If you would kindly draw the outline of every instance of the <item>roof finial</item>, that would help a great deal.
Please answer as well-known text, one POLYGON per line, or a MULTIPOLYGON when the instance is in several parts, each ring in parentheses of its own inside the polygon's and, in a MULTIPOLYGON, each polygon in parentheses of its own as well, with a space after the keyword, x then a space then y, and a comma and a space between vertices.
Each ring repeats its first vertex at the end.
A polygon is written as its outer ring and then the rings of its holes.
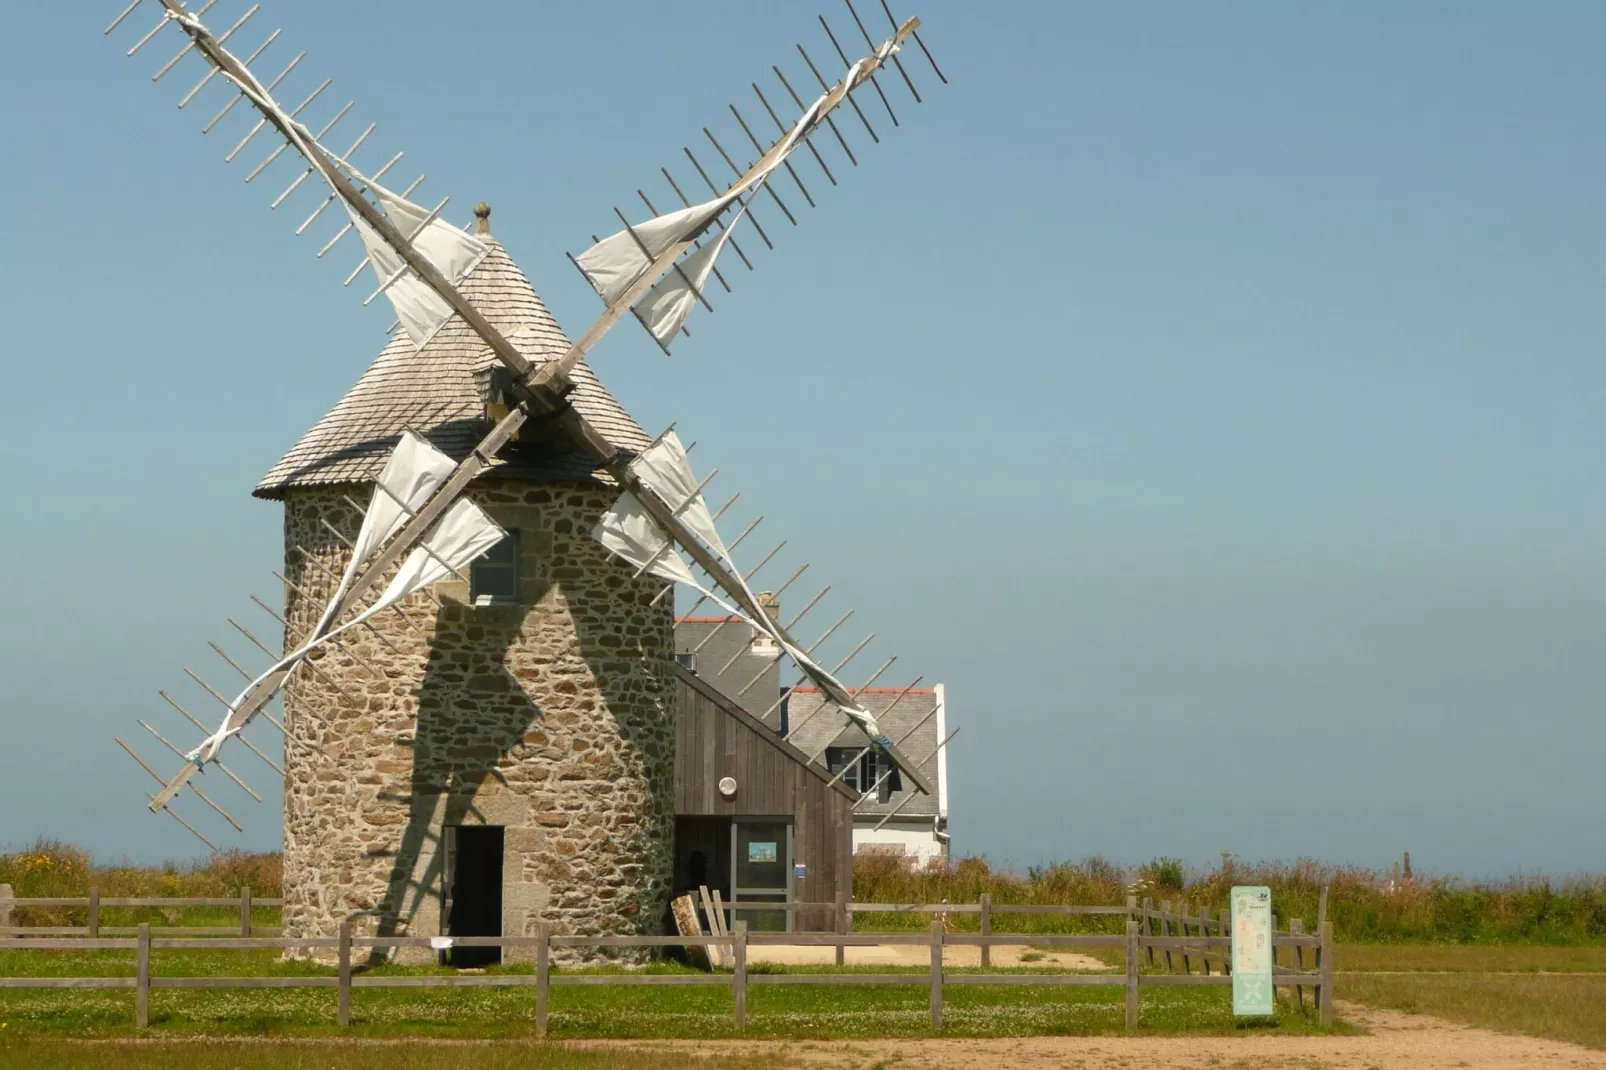
POLYGON ((481 201, 475 206, 474 213, 476 217, 476 225, 475 230, 477 235, 490 236, 490 227, 489 220, 491 212, 491 207, 488 202, 481 201))

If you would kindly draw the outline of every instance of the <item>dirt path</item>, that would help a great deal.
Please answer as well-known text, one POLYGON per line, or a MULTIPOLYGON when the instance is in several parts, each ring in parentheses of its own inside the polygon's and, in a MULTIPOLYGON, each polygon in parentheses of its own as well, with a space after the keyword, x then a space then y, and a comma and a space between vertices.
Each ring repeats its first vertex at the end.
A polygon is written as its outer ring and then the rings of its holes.
POLYGON ((696 1054, 705 1058, 723 1053, 770 1054, 776 1066, 826 1070, 992 1070, 1193 1070, 1375 1070, 1531 1070, 1554 1067, 1575 1070, 1606 1070, 1606 1053, 1560 1042, 1505 1035, 1430 1018, 1340 1004, 1344 1018, 1370 1031, 1366 1036, 1316 1037, 1052 1037, 981 1039, 818 1042, 574 1042, 573 1047, 600 1050, 623 1048, 662 1052, 667 1060, 696 1054))
MULTIPOLYGON (((992 964, 1000 967, 1023 966, 1077 970, 1107 971, 1111 967, 1095 958, 1083 954, 1050 950, 1035 950, 1026 945, 998 945, 993 948, 992 964)), ((922 945, 897 944, 845 948, 846 965, 879 965, 928 966, 930 961, 930 948, 922 945)), ((761 945, 749 947, 749 961, 793 965, 834 964, 835 948, 826 946, 761 945)), ((953 946, 944 948, 944 964, 951 967, 980 966, 980 947, 953 946)))

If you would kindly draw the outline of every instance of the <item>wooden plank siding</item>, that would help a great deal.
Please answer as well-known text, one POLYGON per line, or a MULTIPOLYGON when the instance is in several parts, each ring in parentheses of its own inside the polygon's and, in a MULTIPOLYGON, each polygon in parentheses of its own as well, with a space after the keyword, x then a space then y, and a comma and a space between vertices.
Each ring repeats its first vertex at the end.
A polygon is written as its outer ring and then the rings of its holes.
MULTIPOLYGON (((858 796, 840 783, 832 784, 828 773, 764 724, 693 673, 677 666, 679 699, 676 735, 675 807, 677 816, 771 817, 791 819, 793 827, 793 861, 805 865, 807 878, 795 884, 794 895, 801 902, 835 904, 842 890, 851 899, 852 867, 852 807, 858 796), (727 799, 718 792, 718 782, 728 775, 738 784, 734 798, 727 799)), ((797 912, 796 928, 806 931, 832 931, 838 926, 833 907, 822 906, 797 912)))

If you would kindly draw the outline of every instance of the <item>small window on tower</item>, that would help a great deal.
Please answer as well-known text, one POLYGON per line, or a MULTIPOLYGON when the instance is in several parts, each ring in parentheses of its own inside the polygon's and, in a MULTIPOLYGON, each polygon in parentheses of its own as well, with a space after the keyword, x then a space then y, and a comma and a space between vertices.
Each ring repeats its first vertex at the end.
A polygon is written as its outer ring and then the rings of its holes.
POLYGON ((510 533, 470 566, 470 599, 474 606, 519 604, 518 576, 518 532, 510 533))

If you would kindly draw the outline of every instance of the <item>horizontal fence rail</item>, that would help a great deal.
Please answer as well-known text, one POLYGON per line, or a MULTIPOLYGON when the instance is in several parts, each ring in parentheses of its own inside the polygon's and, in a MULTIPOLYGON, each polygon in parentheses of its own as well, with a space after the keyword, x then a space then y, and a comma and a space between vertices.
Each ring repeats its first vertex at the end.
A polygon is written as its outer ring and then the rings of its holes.
MULTIPOLYGON (((136 939, 54 937, 46 935, 0 935, 0 950, 134 950, 137 956, 134 977, 0 977, 0 989, 133 989, 136 1026, 148 1028, 151 989, 334 988, 337 992, 337 1022, 343 1027, 350 1024, 350 993, 354 988, 531 987, 535 1032, 546 1035, 548 991, 553 986, 730 986, 737 1030, 746 1029, 748 987, 755 985, 917 985, 929 988, 932 1029, 941 1027, 945 985, 1098 985, 1124 988, 1128 1028, 1138 1026, 1140 987, 1181 985, 1230 985, 1230 924, 1224 913, 1212 918, 1133 899, 1127 907, 990 904, 985 897, 977 904, 849 904, 855 913, 936 913, 928 932, 752 932, 742 920, 724 934, 672 936, 556 936, 544 922, 535 936, 451 937, 449 947, 534 948, 533 974, 366 975, 353 969, 354 949, 442 948, 440 937, 357 935, 348 921, 335 938, 292 938, 246 935, 212 938, 167 938, 147 923, 138 926, 136 939), (337 950, 335 976, 152 977, 151 960, 154 951, 193 950, 337 950), (832 946, 841 954, 846 947, 911 946, 930 946, 929 969, 899 973, 748 973, 749 949, 770 946, 832 946), (598 974, 554 972, 550 960, 553 949, 708 947, 729 948, 734 967, 729 971, 698 974, 598 974), (1008 944, 1063 948, 1124 948, 1125 971, 1108 973, 1064 972, 998 973, 951 972, 943 966, 946 947, 979 947, 985 969, 992 947, 1008 944), (991 933, 989 923, 992 913, 1124 915, 1125 933, 991 933), (945 914, 980 913, 982 932, 948 932, 945 914), (1197 958, 1202 972, 1192 972, 1197 958)), ((1274 985, 1293 989, 1302 1005, 1306 986, 1312 987, 1321 1025, 1331 1026, 1333 1010, 1332 926, 1322 916, 1315 935, 1304 934, 1299 918, 1273 933, 1274 985)), ((243 896, 242 925, 249 931, 249 908, 280 903, 243 896)), ((766 909, 837 908, 838 904, 765 904, 766 909)), ((242 900, 204 900, 200 905, 238 905, 242 900)), ((152 905, 149 900, 122 900, 117 905, 152 905)), ((85 905, 83 899, 48 905, 85 905)))
POLYGON ((233 908, 238 911, 239 924, 227 926, 160 926, 151 930, 154 935, 221 936, 237 935, 248 938, 258 934, 278 934, 281 927, 253 923, 253 910, 283 907, 284 900, 279 897, 254 897, 249 887, 243 887, 236 897, 103 897, 95 886, 83 897, 16 897, 9 894, 9 886, 0 886, 0 936, 84 936, 94 940, 110 934, 131 935, 140 932, 136 925, 113 926, 101 924, 102 908, 182 910, 197 908, 233 908), (27 926, 14 924, 15 911, 34 908, 79 908, 86 912, 86 923, 80 926, 68 925, 27 926))

